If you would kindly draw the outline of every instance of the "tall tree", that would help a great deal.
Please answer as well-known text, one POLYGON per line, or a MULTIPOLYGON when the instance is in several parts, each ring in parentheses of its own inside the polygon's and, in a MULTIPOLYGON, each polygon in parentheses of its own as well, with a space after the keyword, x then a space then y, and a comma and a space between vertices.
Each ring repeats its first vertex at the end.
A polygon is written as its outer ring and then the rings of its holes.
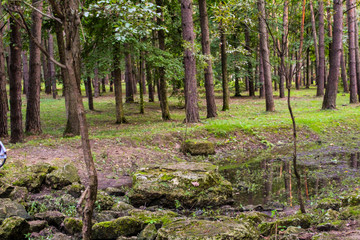
MULTIPOLYGON (((51 82, 53 99, 56 99, 57 94, 56 81, 56 77, 55 66, 53 62, 49 60, 48 63, 48 67, 50 82, 51 82)), ((48 45, 48 50, 49 54, 53 59, 54 57, 54 41, 53 36, 49 30, 48 45)))
POLYGON ((133 79, 132 68, 132 64, 131 55, 129 49, 129 45, 127 42, 125 45, 124 43, 125 53, 125 74, 126 92, 126 102, 129 103, 134 102, 134 98, 133 81, 136 81, 133 79))
POLYGON ((298 59, 297 64, 298 65, 297 70, 296 85, 296 89, 300 89, 301 81, 301 73, 300 69, 302 56, 303 45, 304 39, 304 30, 305 18, 306 0, 303 0, 302 9, 301 27, 300 34, 300 43, 298 59))
POLYGON ((182 22, 183 38, 186 43, 184 51, 185 82, 185 99, 186 121, 189 123, 194 123, 199 122, 198 100, 197 95, 196 69, 196 62, 194 48, 194 37, 195 39, 193 24, 193 17, 192 0, 181 0, 181 12, 182 22))
POLYGON ((254 82, 253 73, 253 67, 251 59, 251 43, 250 32, 248 26, 245 26, 244 28, 245 42, 245 48, 247 51, 247 60, 246 58, 247 64, 246 70, 247 72, 247 77, 249 96, 251 97, 255 96, 254 82))
POLYGON ((225 31, 222 20, 221 22, 220 20, 220 35, 221 55, 221 61, 222 75, 222 79, 223 99, 223 104, 222 111, 226 111, 230 109, 229 104, 230 99, 229 88, 227 72, 227 59, 226 44, 227 46, 225 31))
POLYGON ((268 37, 266 21, 265 2, 264 0, 258 0, 257 5, 258 3, 259 17, 259 22, 260 44, 260 53, 262 57, 263 64, 264 77, 265 93, 266 107, 266 111, 275 111, 275 107, 273 97, 272 81, 271 74, 270 57, 268 43, 268 37))
POLYGON ((342 49, 341 58, 341 76, 343 84, 343 89, 344 93, 349 93, 348 87, 347 76, 346 61, 345 63, 344 49, 342 49))
POLYGON ((28 90, 29 78, 29 69, 28 62, 27 51, 25 50, 22 51, 22 56, 23 72, 23 94, 27 94, 28 90))
POLYGON ((127 122, 124 115, 123 105, 122 98, 122 88, 121 77, 120 56, 120 42, 119 44, 118 42, 114 44, 113 54, 113 58, 114 78, 115 97, 116 107, 116 123, 118 124, 125 123, 127 122))
POLYGON ((288 49, 288 43, 289 23, 288 15, 289 13, 289 2, 290 1, 286 0, 284 1, 283 20, 283 26, 282 24, 283 29, 281 43, 281 47, 279 55, 280 55, 280 59, 281 63, 280 64, 280 72, 279 93, 279 97, 281 98, 285 98, 285 86, 284 88, 285 82, 285 78, 287 73, 287 69, 286 67, 287 65, 285 60, 288 49))
POLYGON ((206 0, 199 0, 199 10, 200 16, 201 34, 202 52, 206 59, 206 66, 204 70, 205 80, 206 101, 207 107, 207 118, 217 117, 215 98, 214 93, 214 87, 213 74, 211 56, 210 48, 209 29, 208 16, 207 9, 206 0))
POLYGON ((317 96, 323 96, 324 94, 324 86, 326 77, 325 58, 325 36, 324 11, 324 7, 323 0, 319 0, 319 34, 318 55, 318 66, 317 75, 318 73, 317 82, 318 86, 317 87, 317 96))
POLYGON ((356 21, 355 20, 356 16, 355 15, 355 9, 356 5, 354 0, 346 0, 347 12, 348 33, 349 51, 349 61, 350 83, 350 103, 357 103, 357 91, 356 60, 356 50, 355 25, 356 21))
MULTIPOLYGON (((8 135, 7 115, 8 109, 8 103, 6 87, 6 83, 5 64, 4 45, 3 44, 3 28, 0 28, 0 137, 7 137, 8 135)), ((2 15, 2 6, 0 1, 0 15, 2 15)), ((0 23, 1 27, 3 25, 3 21, 1 20, 0 19, 0 23)))
POLYGON ((338 84, 339 69, 340 65, 340 60, 342 48, 343 23, 343 15, 342 0, 333 0, 334 15, 333 38, 330 51, 330 65, 328 82, 325 94, 323 101, 322 109, 336 109, 336 100, 338 84))

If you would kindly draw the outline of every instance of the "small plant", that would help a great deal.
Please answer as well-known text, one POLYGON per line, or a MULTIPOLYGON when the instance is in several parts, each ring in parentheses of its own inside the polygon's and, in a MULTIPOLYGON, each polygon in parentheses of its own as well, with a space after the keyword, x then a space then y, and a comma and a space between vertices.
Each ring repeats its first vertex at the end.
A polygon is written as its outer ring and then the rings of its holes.
POLYGON ((182 206, 182 205, 179 200, 175 200, 175 207, 176 209, 180 209, 182 206))

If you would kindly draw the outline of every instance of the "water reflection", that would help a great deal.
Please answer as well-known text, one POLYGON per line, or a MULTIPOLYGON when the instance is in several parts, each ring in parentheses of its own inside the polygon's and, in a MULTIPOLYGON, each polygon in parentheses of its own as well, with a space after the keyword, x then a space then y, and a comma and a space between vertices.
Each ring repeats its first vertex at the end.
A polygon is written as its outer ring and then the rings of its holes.
MULTIPOLYGON (((273 202, 280 202, 290 206, 298 204, 297 199, 295 178, 292 171, 292 161, 291 157, 284 157, 286 158, 266 159, 259 161, 241 165, 230 168, 223 167, 222 173, 234 186, 236 192, 235 199, 240 205, 250 205, 265 204, 273 202)), ((326 194, 351 187, 349 184, 343 184, 344 182, 349 183, 351 179, 360 178, 360 174, 358 170, 360 166, 360 153, 339 153, 323 154, 319 153, 312 153, 304 154, 299 157, 299 168, 302 180, 302 185, 304 199, 308 200, 321 194, 326 194)))

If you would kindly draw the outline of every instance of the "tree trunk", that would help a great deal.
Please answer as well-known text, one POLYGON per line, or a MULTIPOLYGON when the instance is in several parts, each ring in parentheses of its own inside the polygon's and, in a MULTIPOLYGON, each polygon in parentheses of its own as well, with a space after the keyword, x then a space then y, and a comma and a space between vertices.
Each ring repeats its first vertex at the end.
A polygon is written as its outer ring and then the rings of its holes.
POLYGON ((251 97, 255 96, 254 82, 253 75, 253 68, 251 59, 251 42, 249 30, 248 26, 245 26, 244 28, 245 40, 245 48, 247 51, 247 61, 246 59, 247 65, 246 63, 247 75, 249 96, 251 97))
POLYGON ((26 96, 28 92, 29 76, 29 67, 28 62, 27 51, 23 50, 22 53, 23 72, 23 94, 26 94, 26 96))
POLYGON ((349 51, 349 61, 350 83, 350 103, 357 103, 357 92, 356 60, 356 51, 355 24, 355 9, 356 5, 354 0, 346 0, 347 12, 348 33, 349 51))
POLYGON ((146 64, 146 75, 148 87, 149 101, 150 102, 154 102, 154 91, 153 80, 151 67, 149 63, 147 61, 146 64))
MULTIPOLYGON (((303 0, 302 9, 302 18, 301 22, 300 39, 300 45, 299 49, 298 60, 297 65, 298 63, 297 72, 296 89, 300 89, 301 83, 301 72, 300 70, 301 66, 302 52, 303 48, 304 32, 305 14, 305 12, 306 0, 303 0)), ((315 43, 316 45, 316 42, 315 43)))
MULTIPOLYGON (((159 86, 158 88, 158 92, 162 114, 162 119, 166 121, 171 119, 170 114, 168 101, 167 92, 167 85, 165 77, 165 68, 163 67, 159 67, 158 70, 158 82, 159 86)), ((157 18, 157 24, 161 27, 164 23, 164 17, 162 9, 163 4, 164 6, 164 1, 162 0, 156 0, 156 4, 160 7, 158 9, 158 13, 161 16, 157 18)), ((159 49, 163 51, 165 51, 165 33, 163 29, 160 29, 157 33, 158 35, 159 49)), ((185 76, 186 74, 186 69, 185 71, 185 76)), ((192 27, 192 23, 191 21, 191 25, 192 27)))
POLYGON ((105 76, 101 79, 102 93, 106 93, 106 85, 105 84, 106 80, 106 76, 105 76))
MULTIPOLYGON (((0 31, 0 137, 7 137, 8 135, 8 125, 7 121, 8 103, 6 87, 5 63, 4 47, 3 42, 3 28, 1 28, 0 31)), ((0 14, 2 17, 2 10, 1 1, 0 4, 0 14)), ((0 19, 0 23, 1 27, 3 25, 3 21, 1 20, 0 19)))
POLYGON ((140 114, 144 114, 144 94, 145 72, 145 62, 144 55, 145 57, 145 52, 141 52, 140 55, 140 80, 139 84, 140 88, 140 114))
POLYGON ((349 92, 348 88, 347 75, 346 65, 344 53, 344 49, 342 49, 341 56, 341 76, 343 84, 343 89, 344 93, 348 93, 349 92))
POLYGON ((358 22, 356 17, 355 19, 355 44, 356 42, 355 46, 356 62, 357 84, 358 96, 360 102, 360 62, 359 45, 359 41, 358 26, 358 22))
MULTIPOLYGON (((29 84, 27 101, 26 120, 25 128, 27 133, 34 134, 40 134, 42 131, 41 127, 40 114, 40 90, 41 68, 41 51, 30 37, 30 65, 29 84)), ((33 24, 32 22, 31 32, 34 37, 36 41, 41 42, 42 15, 33 9, 32 16, 33 24)), ((33 0, 33 5, 40 11, 42 11, 43 1, 39 0, 33 0)))
MULTIPOLYGON (((319 57, 319 50, 317 42, 318 42, 317 38, 317 34, 315 16, 312 0, 310 1, 311 19, 312 29, 314 44, 315 53, 316 61, 315 59, 316 65, 316 74, 317 92, 317 96, 323 96, 324 94, 324 83, 321 82, 322 80, 319 75, 320 74, 319 67, 320 62, 319 57)), ((319 7, 319 21, 320 25, 322 20, 323 22, 323 17, 321 20, 321 15, 320 11, 321 9, 319 7)), ((320 0, 319 2, 319 4, 321 0, 320 0)))
POLYGON ((330 63, 329 76, 326 90, 324 98, 323 103, 322 109, 336 109, 336 101, 338 82, 339 71, 340 63, 340 59, 342 47, 343 20, 342 1, 340 0, 334 0, 333 5, 334 3, 334 17, 333 36, 333 40, 331 45, 330 56, 331 54, 330 63))
POLYGON ((259 98, 264 98, 265 94, 264 77, 264 76, 263 59, 260 53, 259 54, 259 81, 260 85, 259 92, 259 98))
POLYGON ((109 81, 109 91, 111 92, 115 91, 113 89, 114 79, 113 81, 114 77, 113 78, 114 74, 112 70, 111 75, 109 81))
POLYGON ((287 65, 285 60, 288 47, 288 32, 289 28, 288 19, 288 15, 289 1, 285 0, 284 2, 283 19, 283 28, 282 41, 280 53, 280 72, 279 93, 279 97, 281 98, 285 98, 285 81, 287 73, 287 65))
POLYGON ((323 96, 324 94, 324 85, 326 81, 326 77, 325 58, 325 42, 324 17, 324 7, 323 0, 319 0, 319 46, 318 51, 319 51, 318 55, 319 55, 318 61, 319 59, 318 66, 318 75, 317 84, 318 82, 317 91, 317 96, 323 96))
POLYGON ((258 0, 258 7, 260 16, 259 19, 260 44, 260 53, 262 57, 263 62, 264 78, 265 91, 266 107, 266 111, 275 111, 275 107, 273 97, 273 90, 272 85, 271 70, 269 53, 268 42, 267 30, 266 25, 266 21, 265 4, 264 0, 258 0))
MULTIPOLYGON (((57 95, 56 78, 55 66, 53 62, 49 60, 48 59, 48 64, 49 78, 51 83, 53 99, 56 99, 57 95)), ((49 32, 48 47, 49 54, 53 59, 54 57, 54 42, 53 37, 50 31, 49 32)))
POLYGON ((113 76, 114 82, 115 95, 116 109, 116 123, 119 124, 125 123, 127 122, 124 116, 123 104, 122 99, 122 92, 121 73, 121 69, 120 62, 121 64, 120 57, 120 43, 115 43, 113 53, 113 58, 114 78, 113 76))
POLYGON ((307 51, 306 66, 306 88, 309 89, 310 87, 310 50, 308 47, 307 51))
POLYGON ((94 72, 94 97, 97 98, 98 98, 100 94, 99 81, 99 76, 98 69, 99 68, 95 67, 94 72))
POLYGON ((222 111, 226 111, 229 110, 229 104, 230 98, 228 82, 227 69, 227 62, 226 43, 226 36, 224 32, 224 30, 222 26, 222 23, 220 23, 220 33, 221 57, 222 77, 222 81, 223 101, 223 106, 222 111))
POLYGON ((202 51, 203 55, 207 58, 205 59, 207 65, 204 70, 205 82, 206 99, 207 109, 207 118, 217 117, 216 105, 215 101, 214 88, 213 74, 211 56, 210 45, 209 30, 208 15, 207 11, 206 0, 199 0, 200 26, 201 24, 202 51))
POLYGON ((129 45, 128 44, 124 44, 125 52, 125 74, 126 92, 126 101, 127 103, 131 103, 134 102, 134 98, 133 83, 131 82, 135 81, 133 79, 132 69, 131 56, 129 49, 129 45))
MULTIPOLYGON (((45 55, 43 54, 41 54, 41 60, 42 64, 43 74, 45 85, 45 93, 47 94, 51 94, 51 81, 49 75, 48 67, 48 63, 45 55)), ((42 39, 42 45, 47 51, 48 46, 47 41, 44 39, 42 39)), ((31 63, 30 64, 31 66, 31 63)))
POLYGON ((87 81, 86 83, 87 87, 87 91, 88 103, 89 110, 94 110, 93 98, 92 87, 92 82, 90 77, 87 77, 87 81))
MULTIPOLYGON (((183 39, 187 44, 184 50, 184 56, 185 78, 185 99, 186 121, 188 123, 194 123, 199 122, 200 118, 199 119, 198 102, 197 93, 196 70, 196 62, 194 48, 194 38, 193 17, 192 0, 181 0, 181 9, 182 27, 182 31, 183 39)), ((160 39, 160 33, 159 36, 160 39)))
MULTIPOLYGON (((16 20, 11 17, 10 20, 10 27, 11 31, 10 36, 10 53, 11 57, 10 62, 10 111, 11 135, 10 142, 15 143, 22 142, 24 137, 23 134, 21 105, 22 107, 21 92, 22 71, 21 67, 22 63, 21 53, 22 49, 20 27, 16 20)), ((10 7, 14 8, 18 8, 18 3, 13 0, 9 2, 10 7)))

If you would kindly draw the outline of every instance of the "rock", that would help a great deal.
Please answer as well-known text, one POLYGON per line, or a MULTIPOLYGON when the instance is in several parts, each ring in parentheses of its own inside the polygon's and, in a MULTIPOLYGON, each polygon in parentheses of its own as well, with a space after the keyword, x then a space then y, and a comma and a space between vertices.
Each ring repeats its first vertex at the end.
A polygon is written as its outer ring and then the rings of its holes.
POLYGON ((25 233, 26 235, 29 231, 29 225, 25 219, 20 217, 15 216, 5 219, 0 227, 0 239, 5 240, 15 240, 25 239, 25 233))
POLYGON ((341 199, 344 206, 355 206, 360 205, 360 191, 356 191, 356 192, 351 193, 344 196, 341 196, 341 199))
POLYGON ((264 222, 269 219, 270 219, 270 217, 264 213, 253 211, 249 212, 244 212, 239 214, 236 218, 237 219, 242 219, 247 221, 251 221, 256 224, 261 224, 259 223, 264 222))
POLYGON ((259 224, 258 228, 259 228, 262 235, 266 236, 270 235, 275 234, 276 228, 278 231, 283 230, 284 230, 291 226, 297 227, 300 226, 300 227, 305 229, 310 227, 311 223, 311 217, 307 215, 303 214, 298 214, 296 215, 287 217, 271 222, 264 222, 260 224, 259 224))
POLYGON ((99 212, 100 213, 96 213, 94 219, 97 222, 102 222, 111 221, 115 219, 116 218, 112 215, 114 214, 109 213, 99 212))
POLYGON ((36 193, 40 191, 41 187, 45 180, 47 174, 53 171, 55 169, 50 164, 44 163, 40 163, 42 164, 38 164, 27 167, 20 173, 15 174, 17 178, 13 183, 16 186, 26 187, 30 192, 36 193))
POLYGON ((126 190, 123 188, 108 187, 108 189, 107 187, 104 191, 108 194, 112 196, 124 196, 126 194, 126 190))
POLYGON ((135 208, 131 205, 121 201, 120 201, 116 203, 111 207, 111 210, 116 211, 127 211, 135 208))
POLYGON ((55 226, 56 228, 60 228, 61 225, 65 218, 65 215, 60 212, 56 211, 45 211, 47 212, 39 213, 35 214, 35 219, 41 220, 45 220, 47 221, 49 225, 55 226))
POLYGON ((36 221, 31 221, 27 222, 29 223, 29 232, 39 232, 44 229, 48 226, 47 221, 43 220, 34 220, 36 221))
POLYGON ((287 228, 284 232, 285 235, 298 234, 303 233, 305 230, 299 227, 297 227, 291 226, 287 228))
POLYGON ((56 233, 55 233, 51 239, 54 240, 70 240, 75 238, 72 238, 72 237, 62 233, 58 232, 56 233))
POLYGON ((9 198, 9 197, 11 193, 14 189, 14 186, 4 183, 1 183, 0 190, 0 198, 9 198))
POLYGON ((80 178, 78 174, 77 169, 73 164, 67 164, 62 167, 52 172, 46 176, 46 184, 50 186, 51 188, 56 189, 61 189, 64 187, 74 183, 80 183, 80 178))
POLYGON ((134 174, 133 179, 133 187, 128 194, 131 204, 137 207, 143 205, 150 206, 155 205, 159 205, 167 207, 173 207, 177 205, 189 207, 198 207, 223 205, 230 201, 232 196, 232 189, 231 184, 222 177, 218 172, 218 167, 209 163, 183 162, 170 164, 159 166, 152 166, 147 168, 143 168, 134 174))
POLYGON ((100 240, 115 239, 120 236, 134 236, 138 234, 142 230, 143 226, 143 222, 140 220, 133 217, 122 217, 112 221, 102 222, 94 224, 92 228, 92 239, 96 240, 98 239, 100 240))
POLYGON ((79 198, 80 197, 82 193, 85 189, 84 185, 78 183, 74 183, 65 187, 64 188, 65 191, 73 197, 75 198, 79 198))
POLYGON ((172 211, 168 210, 163 210, 152 212, 145 210, 138 209, 134 209, 129 211, 129 215, 131 216, 139 219, 146 223, 149 223, 162 224, 170 222, 175 218, 179 216, 178 214, 172 211))
POLYGON ((28 198, 29 193, 26 187, 22 187, 16 186, 11 193, 9 197, 10 197, 11 200, 19 202, 25 202, 29 199, 28 198))
POLYGON ((199 140, 186 140, 182 147, 183 152, 185 153, 189 153, 192 155, 203 155, 208 156, 206 155, 211 155, 215 154, 215 148, 214 143, 210 142, 211 141, 199 140))
POLYGON ((157 235, 157 230, 155 224, 148 224, 145 228, 145 229, 141 231, 137 238, 137 240, 155 240, 155 239, 157 235))
POLYGON ((318 204, 317 203, 317 208, 320 209, 325 209, 323 210, 332 209, 338 211, 341 206, 341 201, 337 199, 330 198, 327 198, 320 200, 318 204))
POLYGON ((319 224, 316 228, 318 228, 316 229, 320 231, 324 231, 339 230, 344 225, 344 221, 338 220, 339 221, 328 222, 319 224))
POLYGON ((0 221, 10 217, 17 216, 26 219, 30 219, 30 217, 26 211, 23 205, 22 205, 17 202, 10 200, 12 199, 7 198, 3 198, 1 199, 0 200, 0 221))
POLYGON ((107 193, 103 192, 99 191, 101 192, 98 192, 96 202, 97 207, 102 211, 103 210, 110 210, 114 204, 114 201, 111 196, 110 197, 107 193))
POLYGON ((339 219, 344 220, 356 220, 360 219, 360 206, 353 206, 351 207, 341 208, 340 211, 339 219))
POLYGON ((78 233, 81 233, 83 225, 83 224, 82 220, 75 218, 73 218, 69 217, 71 218, 66 218, 63 223, 64 229, 67 234, 74 235, 78 233))
POLYGON ((229 239, 259 239, 259 233, 253 225, 247 222, 243 222, 234 220, 222 221, 224 222, 216 221, 201 220, 189 219, 180 219, 165 225, 158 230, 157 240, 171 240, 169 239, 183 240, 190 239, 195 240, 218 239, 216 240, 229 239))

